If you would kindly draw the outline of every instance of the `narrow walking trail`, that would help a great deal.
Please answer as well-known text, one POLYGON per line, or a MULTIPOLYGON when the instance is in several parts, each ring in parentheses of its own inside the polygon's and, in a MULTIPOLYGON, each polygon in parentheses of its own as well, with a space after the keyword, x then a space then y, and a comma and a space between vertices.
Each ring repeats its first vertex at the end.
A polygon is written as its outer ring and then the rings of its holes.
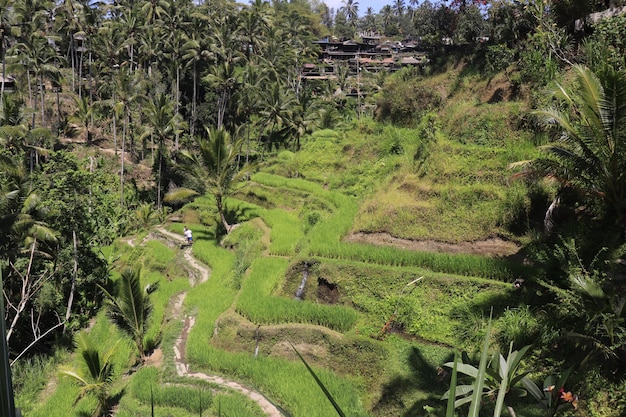
MULTIPOLYGON (((246 396, 259 405, 266 415, 272 417, 281 417, 285 415, 276 406, 262 394, 238 382, 217 375, 213 375, 192 371, 185 359, 185 348, 189 334, 195 323, 195 317, 189 314, 183 318, 183 306, 186 295, 184 291, 171 300, 173 319, 181 319, 184 323, 183 328, 173 347, 175 365, 178 376, 182 377, 197 378, 240 393, 246 396)), ((185 263, 194 271, 188 271, 190 283, 192 287, 207 281, 210 276, 210 269, 193 257, 191 246, 181 249, 185 263)), ((169 241, 181 246, 185 244, 184 237, 169 231, 162 227, 158 227, 155 232, 169 241)), ((134 246, 133 240, 125 240, 129 245, 134 246)), ((148 240, 154 235, 148 235, 148 240)))

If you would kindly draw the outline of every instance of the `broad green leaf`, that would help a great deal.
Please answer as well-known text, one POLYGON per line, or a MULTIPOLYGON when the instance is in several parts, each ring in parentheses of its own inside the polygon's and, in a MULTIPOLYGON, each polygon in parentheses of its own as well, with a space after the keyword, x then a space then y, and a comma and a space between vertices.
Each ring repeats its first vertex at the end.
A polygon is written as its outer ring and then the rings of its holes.
POLYGON ((506 361, 501 354, 500 356, 500 372, 502 376, 501 383, 499 387, 498 394, 494 411, 494 417, 500 417, 504 403, 504 400, 507 393, 509 378, 508 378, 512 363, 515 358, 513 350, 513 343, 511 341, 508 355, 506 361))
POLYGON ((452 370, 451 380, 450 384, 450 388, 448 392, 448 399, 446 411, 446 417, 454 417, 454 404, 456 395, 456 391, 460 388, 456 386, 457 382, 457 366, 459 359, 459 355, 457 350, 455 350, 454 355, 454 360, 452 370))
POLYGON ((521 380, 522 385, 523 385, 530 394, 538 401, 542 401, 544 398, 543 391, 531 380, 528 377, 524 376, 521 380))
POLYGON ((481 405, 482 393, 486 376, 486 371, 488 356, 491 327, 491 316, 488 324, 482 350, 481 359, 479 365, 478 373, 476 377, 474 391, 473 393, 468 417, 479 417, 479 413, 481 405))

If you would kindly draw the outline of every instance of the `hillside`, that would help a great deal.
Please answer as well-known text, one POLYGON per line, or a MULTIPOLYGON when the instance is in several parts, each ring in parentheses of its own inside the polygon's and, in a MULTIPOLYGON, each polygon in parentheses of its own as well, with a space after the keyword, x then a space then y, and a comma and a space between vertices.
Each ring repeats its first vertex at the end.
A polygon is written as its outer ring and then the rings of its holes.
MULTIPOLYGON (((162 280, 150 332, 161 342, 140 370, 113 384, 120 390, 116 416, 147 414, 150 400, 140 388, 147 377, 155 391, 156 404, 170 415, 185 415, 196 407, 224 408, 233 402, 243 401, 249 415, 264 415, 253 402, 235 399, 243 391, 224 382, 253 386, 272 402, 295 416, 327 416, 334 413, 295 354, 293 347, 316 369, 344 409, 352 415, 422 415, 423 408, 443 409, 439 397, 447 390, 447 371, 441 366, 452 357, 452 345, 471 351, 477 347, 481 332, 466 331, 471 326, 482 326, 490 308, 494 310, 498 338, 506 338, 505 316, 522 302, 511 283, 523 271, 515 257, 525 238, 512 232, 506 223, 511 197, 523 195, 523 186, 514 184, 506 165, 534 153, 527 134, 509 128, 523 104, 505 101, 489 104, 479 98, 492 95, 493 85, 486 81, 467 89, 444 90, 454 76, 460 86, 469 82, 454 71, 424 82, 438 84, 445 104, 426 127, 399 128, 367 120, 355 121, 352 129, 318 131, 304 139, 299 152, 279 151, 227 203, 227 216, 239 225, 230 235, 217 237, 212 198, 197 199, 172 214, 162 227, 123 238, 107 250, 117 271, 128 265, 143 266, 144 280, 162 280), (179 396, 206 395, 205 406, 166 401, 172 383, 196 387, 181 389, 179 396), (192 248, 182 246, 170 232, 182 236, 183 223, 193 229, 195 242, 192 248), (193 280, 196 258, 211 268, 208 281, 193 280), (487 117, 499 134, 483 129, 478 139, 475 126, 487 117), (463 112, 466 126, 455 121, 463 112)), ((65 416, 70 410, 73 387, 63 378, 28 415, 65 416)), ((86 149, 102 158, 114 158, 106 140, 86 149)), ((97 325, 110 341, 120 337, 101 315, 97 325)), ((148 168, 128 162, 129 172, 149 172, 148 168)), ((236 416, 248 415, 237 407, 236 416)), ((81 154, 82 145, 72 145, 81 154)))

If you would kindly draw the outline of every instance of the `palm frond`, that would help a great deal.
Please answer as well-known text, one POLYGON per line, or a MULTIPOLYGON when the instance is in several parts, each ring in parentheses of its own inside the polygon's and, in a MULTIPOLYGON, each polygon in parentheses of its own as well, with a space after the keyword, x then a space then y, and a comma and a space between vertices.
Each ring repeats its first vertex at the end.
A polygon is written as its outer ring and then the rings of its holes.
POLYGON ((192 198, 201 194, 194 190, 187 188, 177 188, 170 191, 164 196, 163 202, 183 202, 188 201, 192 198))

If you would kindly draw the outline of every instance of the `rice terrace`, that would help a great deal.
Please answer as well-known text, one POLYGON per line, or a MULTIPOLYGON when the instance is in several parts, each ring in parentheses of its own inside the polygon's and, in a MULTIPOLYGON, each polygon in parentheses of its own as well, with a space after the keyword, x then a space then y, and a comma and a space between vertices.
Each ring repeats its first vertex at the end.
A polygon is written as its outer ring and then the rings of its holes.
POLYGON ((343 0, 335 5, 321 1, 116 1, 0 1, 0 48, 2 55, 0 104, 0 281, 3 288, 0 415, 4 417, 254 417, 523 417, 622 417, 626 415, 626 5, 624 1, 397 0, 375 11, 368 1, 343 0))

